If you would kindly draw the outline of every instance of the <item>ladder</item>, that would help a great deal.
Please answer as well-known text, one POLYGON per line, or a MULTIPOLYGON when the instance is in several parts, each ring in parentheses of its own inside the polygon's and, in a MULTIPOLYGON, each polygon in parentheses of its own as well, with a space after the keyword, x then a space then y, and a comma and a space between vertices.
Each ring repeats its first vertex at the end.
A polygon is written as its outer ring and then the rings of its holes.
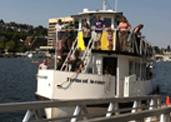
POLYGON ((87 70, 90 63, 91 58, 92 54, 91 52, 94 46, 94 39, 93 36, 90 40, 86 49, 84 52, 84 53, 81 58, 81 59, 83 62, 84 66, 82 70, 82 71, 84 74, 87 70))
POLYGON ((73 43, 71 48, 62 66, 60 70, 60 71, 64 71, 62 70, 67 71, 65 70, 69 69, 69 72, 71 68, 69 66, 71 65, 66 65, 67 61, 68 63, 69 56, 73 57, 77 49, 78 45, 78 34, 74 42, 73 43))
MULTIPOLYGON (((94 38, 92 37, 89 42, 87 47, 85 51, 82 51, 84 52, 80 54, 82 54, 81 59, 83 62, 84 66, 82 70, 83 74, 84 73, 87 71, 89 63, 90 63, 91 57, 91 53, 93 46, 94 48, 94 42, 93 44, 94 38)), ((66 65, 67 61, 68 63, 69 56, 74 57, 75 53, 78 48, 78 34, 77 37, 72 45, 71 49, 68 54, 62 66, 60 71, 68 71, 66 70, 70 71, 71 69, 70 65, 66 65)))

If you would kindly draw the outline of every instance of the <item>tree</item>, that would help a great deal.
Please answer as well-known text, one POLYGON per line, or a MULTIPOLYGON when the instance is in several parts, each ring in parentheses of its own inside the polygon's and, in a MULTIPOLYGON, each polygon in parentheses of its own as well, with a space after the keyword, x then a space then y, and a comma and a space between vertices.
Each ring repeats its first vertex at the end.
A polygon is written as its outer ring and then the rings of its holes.
POLYGON ((11 40, 12 41, 9 41, 5 43, 5 48, 9 51, 13 51, 11 52, 15 51, 15 42, 11 40))
POLYGON ((26 50, 26 46, 25 48, 24 44, 19 44, 19 49, 18 47, 17 52, 25 52, 26 50))
POLYGON ((1 24, 4 24, 4 22, 2 18, 0 21, 1 24))
POLYGON ((167 51, 171 51, 170 46, 169 44, 167 47, 167 51))
POLYGON ((161 51, 157 45, 155 48, 154 48, 156 53, 159 54, 161 54, 161 51))
POLYGON ((1 42, 0 45, 0 50, 4 50, 5 47, 3 42, 1 42))

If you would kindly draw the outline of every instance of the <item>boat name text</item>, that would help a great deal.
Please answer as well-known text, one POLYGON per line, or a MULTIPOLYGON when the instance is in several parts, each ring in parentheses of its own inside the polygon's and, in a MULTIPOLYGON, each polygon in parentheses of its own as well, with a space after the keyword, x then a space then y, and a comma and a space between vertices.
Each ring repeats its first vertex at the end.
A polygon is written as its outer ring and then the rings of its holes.
POLYGON ((92 84, 104 85, 105 83, 105 81, 94 80, 88 79, 73 79, 68 77, 67 80, 67 81, 72 82, 79 83, 92 84))
POLYGON ((45 76, 42 76, 38 75, 38 78, 43 79, 47 79, 49 77, 45 76))

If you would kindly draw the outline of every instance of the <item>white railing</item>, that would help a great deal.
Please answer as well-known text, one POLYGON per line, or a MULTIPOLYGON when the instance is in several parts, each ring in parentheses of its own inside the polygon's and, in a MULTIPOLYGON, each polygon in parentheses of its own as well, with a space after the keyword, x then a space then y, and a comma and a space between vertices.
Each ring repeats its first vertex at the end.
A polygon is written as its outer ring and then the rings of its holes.
POLYGON ((92 54, 91 52, 93 47, 94 47, 94 37, 92 37, 89 42, 85 51, 82 57, 81 58, 82 62, 83 60, 84 66, 82 70, 82 72, 86 73, 84 72, 86 72, 90 62, 92 54))
POLYGON ((165 122, 161 120, 167 119, 166 118, 170 115, 168 115, 171 111, 171 107, 161 108, 161 96, 157 95, 152 95, 154 96, 138 96, 136 97, 118 98, 94 99, 76 100, 70 100, 50 101, 34 101, 30 102, 14 103, 10 103, 0 104, 0 113, 19 111, 27 110, 27 111, 24 118, 22 122, 27 122, 31 119, 37 120, 32 122, 45 122, 63 120, 67 120, 73 122, 77 121, 79 117, 79 120, 82 120, 82 122, 101 122, 108 121, 106 122, 115 121, 120 122, 124 121, 137 120, 142 120, 146 119, 150 121, 153 119, 153 116, 157 116, 157 117, 161 116, 160 121, 161 122, 165 122), (69 115, 64 117, 60 117, 47 119, 43 119, 41 111, 41 109, 57 107, 57 108, 64 107, 71 107, 76 106, 74 112, 73 110, 73 115, 69 115), (101 104, 108 104, 108 108, 107 111, 103 112, 97 111, 93 113, 89 113, 88 105, 99 105, 101 104), (120 110, 118 105, 124 103, 130 103, 130 101, 134 103, 132 108, 127 108, 121 109, 120 110), (150 101, 150 105, 142 106, 142 101, 150 101), (83 118, 88 118, 86 119, 88 120, 83 120, 83 118), (121 114, 124 112, 126 114, 121 114), (35 115, 35 118, 32 117, 35 115))
POLYGON ((68 62, 69 56, 73 57, 77 49, 78 45, 78 34, 74 42, 73 43, 71 48, 62 66, 60 70, 60 71, 65 70, 70 66, 65 64, 68 62), (65 68, 65 66, 66 66, 66 67, 65 68))
POLYGON ((132 32, 129 36, 128 40, 129 44, 130 44, 128 48, 129 48, 128 51, 132 53, 135 53, 142 56, 149 58, 154 58, 155 53, 154 49, 154 45, 153 45, 146 40, 145 37, 141 37, 140 41, 140 45, 138 45, 135 37, 135 34, 132 32))

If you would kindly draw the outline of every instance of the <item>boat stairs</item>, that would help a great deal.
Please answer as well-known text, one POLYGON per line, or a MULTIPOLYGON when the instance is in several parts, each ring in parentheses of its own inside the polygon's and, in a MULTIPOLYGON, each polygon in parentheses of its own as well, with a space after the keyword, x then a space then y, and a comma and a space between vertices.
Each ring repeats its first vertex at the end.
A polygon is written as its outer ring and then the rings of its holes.
POLYGON ((74 100, 62 100, 58 101, 58 100, 36 101, 27 102, 15 103, 8 103, 0 104, 0 113, 19 111, 26 111, 25 118, 24 116, 22 122, 77 122, 75 121, 82 122, 128 122, 126 121, 133 122, 170 122, 170 117, 171 107, 166 105, 161 104, 161 96, 159 95, 148 95, 146 96, 139 96, 133 97, 102 99, 96 99, 74 100), (61 107, 71 107, 70 106, 75 107, 75 109, 72 116, 67 116, 47 119, 44 114, 44 109, 46 108, 61 107), (90 105, 94 105, 92 106, 98 105, 105 110, 101 110, 96 109, 93 111, 89 110, 91 109, 90 105), (128 105, 129 102, 132 107, 125 107, 126 103, 128 105), (108 106, 103 106, 104 104, 108 106))

